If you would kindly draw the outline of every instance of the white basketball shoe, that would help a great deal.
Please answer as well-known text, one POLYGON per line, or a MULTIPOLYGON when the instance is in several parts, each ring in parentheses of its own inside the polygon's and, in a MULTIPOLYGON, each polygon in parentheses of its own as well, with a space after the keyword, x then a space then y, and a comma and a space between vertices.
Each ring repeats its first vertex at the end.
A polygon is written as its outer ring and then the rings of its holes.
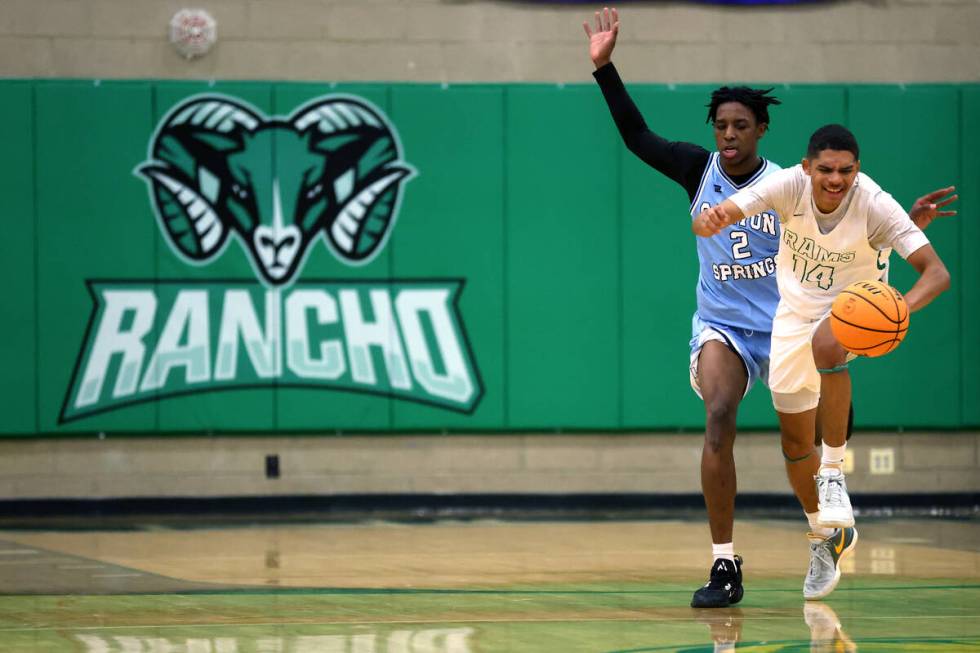
POLYGON ((815 477, 817 486, 819 515, 818 522, 821 527, 844 528, 853 527, 855 523, 852 507, 847 491, 844 475, 840 469, 833 467, 821 467, 815 477))

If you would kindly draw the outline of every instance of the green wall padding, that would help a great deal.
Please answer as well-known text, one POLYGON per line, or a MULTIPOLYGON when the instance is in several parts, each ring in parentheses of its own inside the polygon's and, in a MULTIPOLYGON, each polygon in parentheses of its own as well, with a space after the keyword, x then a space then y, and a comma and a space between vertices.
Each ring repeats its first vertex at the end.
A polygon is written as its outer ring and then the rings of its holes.
MULTIPOLYGON (((700 430, 704 408, 688 386, 688 343, 698 269, 686 193, 626 151, 597 88, 591 85, 450 85, 221 82, 8 80, 0 82, 0 134, 5 145, 0 180, 7 216, 1 269, 12 280, 0 329, 0 353, 8 369, 0 384, 5 406, 0 435, 47 435, 63 433, 304 433, 419 431, 700 430), (455 317, 460 356, 472 364, 469 399, 452 404, 426 396, 425 374, 444 375, 451 365, 438 345, 438 326, 429 312, 417 322, 430 359, 410 353, 403 314, 389 344, 402 345, 413 381, 410 393, 351 383, 350 368, 338 383, 347 389, 299 384, 290 375, 255 380, 243 388, 171 385, 110 406, 122 356, 112 357, 99 411, 79 415, 67 397, 88 359, 79 350, 99 327, 92 294, 116 282, 153 291, 160 307, 146 336, 147 356, 163 332, 168 308, 185 282, 219 299, 230 284, 251 284, 256 298, 264 297, 253 262, 237 235, 207 264, 193 265, 172 250, 154 215, 146 182, 134 171, 149 158, 149 143, 165 114, 191 96, 218 93, 249 103, 268 120, 284 119, 315 98, 335 94, 364 99, 386 116, 415 175, 404 184, 395 222, 382 251, 362 266, 345 263, 319 238, 310 246, 295 287, 386 287, 394 300, 403 287, 443 289, 455 317)), ((843 122, 855 130, 862 148, 862 168, 908 208, 917 196, 940 186, 957 184, 959 217, 939 220, 927 233, 953 275, 953 289, 912 319, 907 341, 892 355, 853 364, 857 428, 972 428, 980 426, 980 337, 980 262, 966 252, 980 237, 980 158, 980 85, 773 85, 780 100, 760 152, 785 167, 799 162, 812 129, 827 122, 843 122)), ((712 86, 634 86, 630 90, 651 128, 667 138, 713 145, 705 107, 712 86)), ((776 425, 767 390, 758 385, 740 408, 740 428, 774 429, 776 425)), ((306 314, 311 343, 343 337, 340 323, 321 324, 306 314)), ((914 272, 895 254, 890 281, 904 291, 914 282, 914 272)), ((375 346, 367 363, 384 376, 388 363, 375 346)), ((208 336, 217 340, 221 312, 212 305, 208 336)), ((277 135, 267 173, 274 174, 283 136, 277 135)))

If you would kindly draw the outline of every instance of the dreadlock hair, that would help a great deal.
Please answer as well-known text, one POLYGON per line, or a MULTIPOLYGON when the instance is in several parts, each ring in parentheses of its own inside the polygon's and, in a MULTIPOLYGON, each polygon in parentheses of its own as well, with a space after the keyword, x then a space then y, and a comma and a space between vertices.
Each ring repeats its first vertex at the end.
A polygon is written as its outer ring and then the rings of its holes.
POLYGON ((859 160, 859 146, 853 133, 844 126, 837 124, 828 124, 816 130, 812 135, 809 141, 807 151, 807 159, 815 159, 821 151, 829 149, 837 151, 850 151, 854 156, 855 160, 859 160))
POLYGON ((729 102, 737 102, 749 108, 759 124, 768 124, 770 120, 768 110, 769 105, 780 105, 781 101, 769 95, 774 89, 753 89, 746 86, 739 86, 733 87, 723 86, 712 92, 710 104, 704 105, 708 107, 707 123, 711 123, 715 120, 718 107, 722 104, 729 102))

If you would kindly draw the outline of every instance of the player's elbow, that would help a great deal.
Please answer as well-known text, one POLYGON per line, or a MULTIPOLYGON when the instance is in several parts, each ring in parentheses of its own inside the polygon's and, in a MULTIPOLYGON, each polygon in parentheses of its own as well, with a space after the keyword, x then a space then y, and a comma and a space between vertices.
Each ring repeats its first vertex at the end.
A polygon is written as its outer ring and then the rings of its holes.
POLYGON ((943 293, 949 289, 951 285, 951 276, 944 264, 940 261, 937 261, 926 270, 931 285, 936 296, 943 293))
POLYGON ((947 291, 951 285, 951 276, 950 274, 944 265, 940 265, 936 275, 936 280, 938 291, 941 293, 947 291))

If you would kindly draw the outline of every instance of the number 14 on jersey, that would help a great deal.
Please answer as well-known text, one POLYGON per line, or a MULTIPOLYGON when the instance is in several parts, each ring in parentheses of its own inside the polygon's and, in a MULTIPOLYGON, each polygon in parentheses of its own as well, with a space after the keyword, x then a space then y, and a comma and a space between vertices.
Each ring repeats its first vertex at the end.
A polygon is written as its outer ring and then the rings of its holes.
POLYGON ((833 284, 834 267, 814 262, 795 253, 792 258, 794 273, 804 285, 815 285, 823 290, 829 290, 833 284))

